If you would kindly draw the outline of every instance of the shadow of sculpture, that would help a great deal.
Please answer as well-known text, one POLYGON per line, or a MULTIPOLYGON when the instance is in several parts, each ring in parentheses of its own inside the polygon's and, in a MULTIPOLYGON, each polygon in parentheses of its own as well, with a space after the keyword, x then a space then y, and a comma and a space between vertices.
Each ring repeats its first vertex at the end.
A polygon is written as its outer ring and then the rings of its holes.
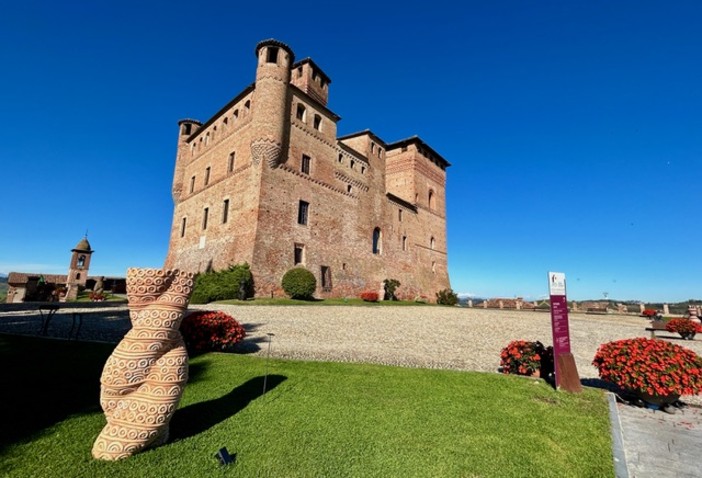
POLYGON ((260 376, 251 379, 219 398, 190 405, 178 410, 171 421, 170 428, 170 433, 172 441, 182 440, 199 434, 229 418, 245 408, 251 402, 264 394, 263 389, 264 379, 266 383, 266 393, 268 393, 288 378, 280 375, 270 375, 266 377, 260 376))

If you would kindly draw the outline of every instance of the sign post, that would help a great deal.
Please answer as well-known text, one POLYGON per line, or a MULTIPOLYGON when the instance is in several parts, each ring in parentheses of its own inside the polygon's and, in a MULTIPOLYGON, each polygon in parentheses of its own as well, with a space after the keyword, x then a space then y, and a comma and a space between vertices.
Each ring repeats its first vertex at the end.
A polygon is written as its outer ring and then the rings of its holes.
POLYGON ((582 388, 574 358, 571 352, 569 330, 565 277, 565 273, 548 272, 551 319, 555 370, 556 388, 573 393, 581 392, 582 388))

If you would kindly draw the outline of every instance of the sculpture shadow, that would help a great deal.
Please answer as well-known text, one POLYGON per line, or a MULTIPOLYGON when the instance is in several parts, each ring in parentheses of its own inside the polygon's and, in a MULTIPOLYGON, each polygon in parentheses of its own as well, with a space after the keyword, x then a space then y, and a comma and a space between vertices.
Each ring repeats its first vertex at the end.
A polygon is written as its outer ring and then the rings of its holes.
POLYGON ((263 389, 264 379, 266 383, 266 394, 288 379, 281 375, 268 375, 267 377, 261 376, 253 378, 219 398, 190 405, 178 410, 174 415, 170 424, 170 434, 173 441, 179 441, 199 434, 240 412, 252 401, 264 395, 263 389))

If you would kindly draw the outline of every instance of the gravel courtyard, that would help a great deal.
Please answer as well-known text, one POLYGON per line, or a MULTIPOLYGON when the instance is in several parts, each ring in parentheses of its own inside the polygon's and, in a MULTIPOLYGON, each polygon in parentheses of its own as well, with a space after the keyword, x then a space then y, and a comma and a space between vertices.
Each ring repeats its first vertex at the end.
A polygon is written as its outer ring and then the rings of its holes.
MULTIPOLYGON (((405 366, 495 372, 499 365, 499 354, 509 341, 517 339, 540 340, 546 345, 551 345, 550 313, 546 312, 427 306, 373 306, 355 307, 333 306, 243 306, 210 304, 205 306, 191 306, 191 309, 225 310, 247 328, 247 337, 241 348, 243 352, 264 355, 268 353, 268 334, 272 332, 271 357, 332 361, 363 362, 405 366)), ((629 315, 594 315, 570 313, 571 346, 581 378, 598 378, 597 371, 590 363, 599 345, 614 340, 636 337, 647 337, 648 319, 629 315)), ((126 307, 103 311, 91 309, 92 318, 86 317, 80 333, 81 339, 117 342, 129 328, 126 307)), ((35 311, 13 312, 0 312, 0 332, 28 334, 36 334, 41 320, 35 311)), ((71 324, 70 313, 58 313, 49 330, 49 336, 66 337, 71 324)), ((658 332, 659 337, 688 348, 702 356, 702 340, 687 341, 672 333, 658 332)), ((702 396, 686 397, 686 401, 702 403, 702 396)))

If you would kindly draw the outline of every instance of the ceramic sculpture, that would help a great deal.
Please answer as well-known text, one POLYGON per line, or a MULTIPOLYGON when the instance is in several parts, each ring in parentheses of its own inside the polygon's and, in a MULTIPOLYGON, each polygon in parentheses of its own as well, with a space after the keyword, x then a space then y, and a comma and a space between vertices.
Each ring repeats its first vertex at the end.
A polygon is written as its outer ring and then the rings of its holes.
POLYGON ((142 269, 130 268, 127 272, 127 290, 129 311, 132 328, 118 345, 106 362, 101 378, 100 402, 108 423, 95 441, 92 451, 94 459, 115 460, 128 457, 149 447, 157 446, 167 441, 169 422, 177 407, 188 377, 188 357, 183 340, 178 329, 186 309, 193 286, 194 274, 176 270, 142 269))

